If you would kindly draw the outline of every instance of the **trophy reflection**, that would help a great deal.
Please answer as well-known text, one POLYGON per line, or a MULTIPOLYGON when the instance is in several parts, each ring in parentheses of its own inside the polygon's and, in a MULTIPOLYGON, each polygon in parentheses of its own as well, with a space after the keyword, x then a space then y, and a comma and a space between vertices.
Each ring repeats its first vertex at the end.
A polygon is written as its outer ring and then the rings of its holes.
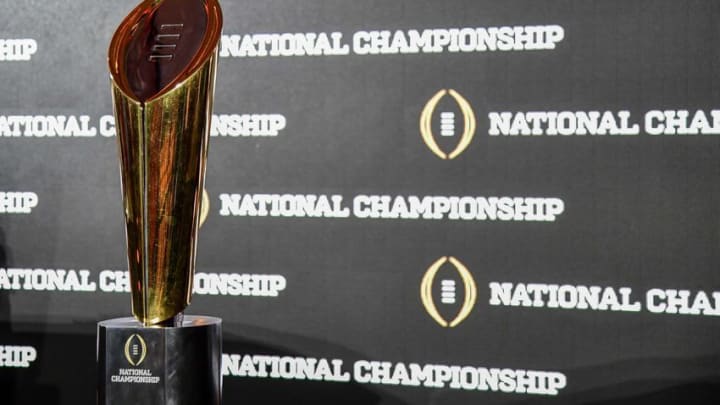
POLYGON ((146 0, 133 10, 123 21, 113 36, 109 51, 109 65, 119 150, 133 317, 100 322, 98 334, 98 356, 100 375, 98 402, 103 404, 126 403, 219 404, 220 320, 216 318, 182 315, 191 298, 212 105, 218 46, 222 22, 221 10, 216 0, 146 0), (143 379, 123 378, 137 374, 141 377, 160 376, 154 384, 138 382, 143 379), (143 394, 137 387, 156 386, 143 394), (201 377, 195 374, 208 368, 201 377))

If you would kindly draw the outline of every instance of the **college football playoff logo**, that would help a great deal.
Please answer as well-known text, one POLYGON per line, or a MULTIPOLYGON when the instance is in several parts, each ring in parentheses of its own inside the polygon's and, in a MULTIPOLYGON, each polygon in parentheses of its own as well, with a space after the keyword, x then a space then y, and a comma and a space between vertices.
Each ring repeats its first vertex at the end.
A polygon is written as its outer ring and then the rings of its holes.
MULTIPOLYGON (((419 121, 420 133, 425 144, 435 155, 444 160, 450 160, 455 158, 465 151, 471 142, 475 134, 476 128, 476 118, 473 110, 469 103, 463 96, 453 89, 442 89, 430 98, 423 109, 419 121), (433 117, 440 102, 448 94, 455 102, 462 116, 463 126, 463 130, 455 147, 452 151, 446 152, 439 146, 436 135, 433 131, 433 117)), ((441 137, 446 137, 450 138, 456 136, 455 123, 456 120, 455 113, 451 111, 440 112, 440 121, 439 125, 441 137)))
POLYGON ((130 365, 134 366, 138 366, 144 361, 147 354, 147 346, 143 338, 138 334, 132 334, 126 341, 124 347, 124 354, 126 359, 130 365))
POLYGON ((450 256, 444 256, 434 262, 427 270, 421 282, 420 291, 421 301, 427 312, 440 326, 452 328, 458 325, 466 319, 474 307, 477 297, 477 289, 476 284, 471 274, 464 264, 454 257, 450 256), (457 307, 456 297, 458 296, 457 285, 462 284, 464 295, 462 302, 459 306, 457 313, 452 320, 445 319, 438 308, 434 297, 433 290, 436 283, 437 275, 446 264, 449 264, 454 270, 456 277, 444 277, 440 282, 440 303, 450 308, 457 307), (455 278, 460 278, 456 282, 455 278))
POLYGON ((201 202, 200 209, 200 214, 199 225, 200 227, 204 224, 207 219, 209 212, 210 206, 210 202, 209 195, 207 190, 203 189, 201 202))

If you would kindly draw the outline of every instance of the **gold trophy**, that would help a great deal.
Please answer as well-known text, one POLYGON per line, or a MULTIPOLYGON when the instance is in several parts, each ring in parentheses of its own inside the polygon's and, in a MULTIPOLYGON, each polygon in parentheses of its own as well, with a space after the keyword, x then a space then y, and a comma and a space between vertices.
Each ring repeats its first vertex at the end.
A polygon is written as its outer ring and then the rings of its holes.
POLYGON ((222 20, 219 6, 216 1, 190 0, 145 1, 129 15, 117 30, 110 45, 109 58, 116 123, 121 159, 121 173, 125 214, 133 315, 146 325, 166 323, 173 320, 189 304, 195 264, 196 240, 204 179, 218 46, 222 20))
POLYGON ((191 299, 201 203, 205 172, 218 46, 223 18, 217 0, 145 0, 123 20, 113 36, 109 51, 109 65, 119 148, 133 314, 135 318, 123 318, 100 322, 98 329, 98 357, 99 367, 98 404, 220 404, 220 322, 219 318, 181 315, 191 299))

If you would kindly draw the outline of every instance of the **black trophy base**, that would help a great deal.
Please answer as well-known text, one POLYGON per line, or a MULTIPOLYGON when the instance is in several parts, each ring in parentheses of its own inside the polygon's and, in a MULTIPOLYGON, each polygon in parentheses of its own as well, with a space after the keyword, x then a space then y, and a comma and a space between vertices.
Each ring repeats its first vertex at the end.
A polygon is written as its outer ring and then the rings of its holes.
POLYGON ((98 322, 97 347, 98 371, 98 405, 221 405, 221 319, 212 317, 185 316, 182 325, 178 327, 145 327, 133 318, 120 318, 98 322))

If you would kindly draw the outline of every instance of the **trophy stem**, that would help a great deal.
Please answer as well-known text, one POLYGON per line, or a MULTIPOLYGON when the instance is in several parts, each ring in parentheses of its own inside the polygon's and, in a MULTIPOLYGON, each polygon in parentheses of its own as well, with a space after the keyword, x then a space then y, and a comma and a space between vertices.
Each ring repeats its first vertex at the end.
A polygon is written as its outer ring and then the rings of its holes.
POLYGON ((147 326, 170 327, 181 327, 183 324, 184 318, 184 314, 181 312, 176 315, 172 318, 168 319, 156 324, 150 325, 144 325, 147 326))

